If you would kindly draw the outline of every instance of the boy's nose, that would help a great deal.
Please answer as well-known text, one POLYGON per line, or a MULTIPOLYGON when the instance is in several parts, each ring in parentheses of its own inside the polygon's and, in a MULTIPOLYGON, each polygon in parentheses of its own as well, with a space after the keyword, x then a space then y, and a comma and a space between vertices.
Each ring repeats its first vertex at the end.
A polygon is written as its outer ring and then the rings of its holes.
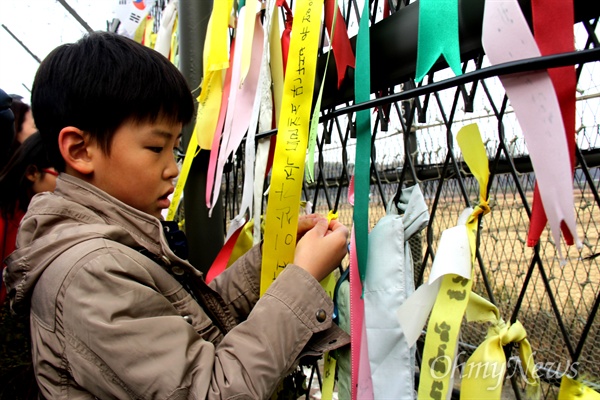
POLYGON ((169 162, 167 166, 164 171, 164 178, 168 180, 173 179, 177 177, 179 173, 179 168, 177 163, 174 157, 169 157, 169 162))

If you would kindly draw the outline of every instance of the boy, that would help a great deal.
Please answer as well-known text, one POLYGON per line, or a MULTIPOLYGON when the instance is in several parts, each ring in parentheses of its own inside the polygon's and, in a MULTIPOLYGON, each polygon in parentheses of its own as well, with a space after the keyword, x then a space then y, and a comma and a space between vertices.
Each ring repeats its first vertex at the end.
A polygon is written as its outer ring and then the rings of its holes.
POLYGON ((172 152, 177 146, 182 125, 190 121, 194 107, 189 88, 179 71, 162 55, 123 37, 98 31, 72 44, 60 46, 48 55, 37 72, 32 90, 32 105, 37 124, 54 164, 61 173, 54 193, 35 196, 22 223, 17 241, 18 250, 9 257, 6 281, 14 309, 30 305, 33 358, 38 384, 45 398, 122 398, 147 399, 268 398, 282 377, 292 370, 303 354, 316 354, 348 343, 348 338, 331 322, 332 304, 318 282, 337 266, 344 255, 348 231, 343 225, 316 217, 300 220, 296 256, 259 301, 260 245, 256 247, 207 286, 196 270, 170 248, 161 226, 161 211, 167 207, 178 171, 172 152))

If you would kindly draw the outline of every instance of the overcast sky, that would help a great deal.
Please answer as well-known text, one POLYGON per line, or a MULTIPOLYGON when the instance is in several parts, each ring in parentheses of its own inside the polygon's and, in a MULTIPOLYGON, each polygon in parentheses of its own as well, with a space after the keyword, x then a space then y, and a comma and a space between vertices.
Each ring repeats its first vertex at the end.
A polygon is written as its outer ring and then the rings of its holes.
MULTIPOLYGON (((60 44, 77 41, 86 31, 80 23, 56 0, 0 0, 0 24, 4 25, 41 60, 53 49, 60 44)), ((31 86, 39 63, 8 33, 4 27, 0 25, 0 87, 7 92, 21 95, 29 103, 31 86)), ((65 0, 87 23, 93 30, 106 30, 106 21, 112 20, 114 7, 118 0, 65 0)))

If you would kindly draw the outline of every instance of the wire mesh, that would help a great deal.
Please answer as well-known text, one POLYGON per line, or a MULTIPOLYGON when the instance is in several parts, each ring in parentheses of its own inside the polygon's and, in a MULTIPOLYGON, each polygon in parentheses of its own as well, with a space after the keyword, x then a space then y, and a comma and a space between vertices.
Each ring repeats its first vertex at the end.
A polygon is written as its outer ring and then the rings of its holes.
MULTIPOLYGON (((585 245, 581 249, 554 242, 548 227, 543 233, 538 245, 529 248, 526 243, 535 178, 522 132, 510 103, 497 75, 436 91, 424 91, 417 96, 400 101, 383 101, 372 109, 373 144, 369 220, 372 228, 385 213, 385 206, 401 188, 415 184, 420 185, 431 214, 431 220, 419 243, 411 243, 415 257, 415 281, 418 286, 427 280, 442 231, 456 225, 458 216, 464 208, 477 202, 479 191, 477 182, 470 174, 454 141, 454 136, 462 126, 476 121, 482 134, 490 166, 489 201, 492 213, 482 218, 479 234, 473 291, 495 303, 505 321, 519 320, 527 331, 542 382, 542 398, 556 398, 561 375, 574 375, 593 389, 600 390, 600 263, 598 238, 600 230, 600 198, 597 191, 600 178, 600 83, 597 78, 600 64, 596 61, 577 64, 576 164, 573 193, 579 235, 585 245), (558 245, 563 249, 567 262, 561 267, 557 252, 558 245)), ((353 210, 347 199, 349 178, 353 175, 356 140, 353 129, 354 112, 348 110, 349 102, 321 112, 323 122, 319 128, 314 182, 303 186, 304 200, 311 202, 315 212, 338 211, 340 221, 351 227, 353 210)), ((231 199, 241 199, 242 149, 231 160, 223 190, 229 219, 237 214, 237 203, 231 199)), ((464 322, 461 331, 459 360, 464 360, 485 337, 487 326, 464 322)), ((597 18, 575 25, 578 50, 590 49, 598 46, 597 18)), ((448 70, 428 74, 425 84, 417 85, 411 80, 387 89, 387 97, 450 78, 448 70)), ((523 398, 526 384, 514 370, 505 376, 504 398, 523 398)), ((463 63, 465 73, 490 67, 486 57, 481 54, 463 63)), ((357 26, 357 4, 351 0, 344 3, 349 32, 357 26)), ((372 6, 373 19, 380 18, 381 6, 376 0, 372 6)), ((513 361, 517 359, 517 347, 507 350, 513 361)), ((455 389, 461 390, 458 378, 455 389)), ((403 3, 394 3, 400 9, 403 3)))

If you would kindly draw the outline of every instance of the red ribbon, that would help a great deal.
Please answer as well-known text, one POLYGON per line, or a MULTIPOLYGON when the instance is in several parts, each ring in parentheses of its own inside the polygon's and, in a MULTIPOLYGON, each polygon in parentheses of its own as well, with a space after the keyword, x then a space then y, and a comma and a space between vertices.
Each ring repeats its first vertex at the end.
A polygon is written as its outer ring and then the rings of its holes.
POLYGON ((332 28, 334 12, 337 12, 335 28, 332 43, 333 53, 336 65, 338 81, 338 88, 340 87, 346 74, 347 67, 355 68, 355 57, 349 39, 345 22, 337 4, 337 0, 325 0, 325 20, 328 33, 331 38, 332 36, 332 28))
MULTIPOLYGON (((572 0, 532 0, 534 36, 542 56, 553 54, 574 51, 574 9, 572 0)), ((560 67, 548 70, 561 108, 561 112, 566 134, 572 169, 575 163, 575 109, 576 75, 574 66, 560 67)), ((534 194, 530 224, 527 241, 527 246, 532 247, 537 244, 546 225, 547 217, 543 207, 538 187, 536 182, 534 194)), ((568 245, 573 245, 573 236, 563 222, 561 228, 565 240, 568 245)))
POLYGON ((245 224, 241 226, 234 232, 221 249, 213 262, 206 276, 205 280, 207 284, 210 282, 226 269, 233 250, 240 234, 245 225, 245 224))
POLYGON ((284 30, 282 34, 281 40, 282 50, 283 66, 284 76, 285 74, 286 68, 289 50, 291 30, 292 30, 293 18, 292 11, 288 5, 286 0, 278 0, 276 5, 284 8, 285 12, 285 25, 284 30))

